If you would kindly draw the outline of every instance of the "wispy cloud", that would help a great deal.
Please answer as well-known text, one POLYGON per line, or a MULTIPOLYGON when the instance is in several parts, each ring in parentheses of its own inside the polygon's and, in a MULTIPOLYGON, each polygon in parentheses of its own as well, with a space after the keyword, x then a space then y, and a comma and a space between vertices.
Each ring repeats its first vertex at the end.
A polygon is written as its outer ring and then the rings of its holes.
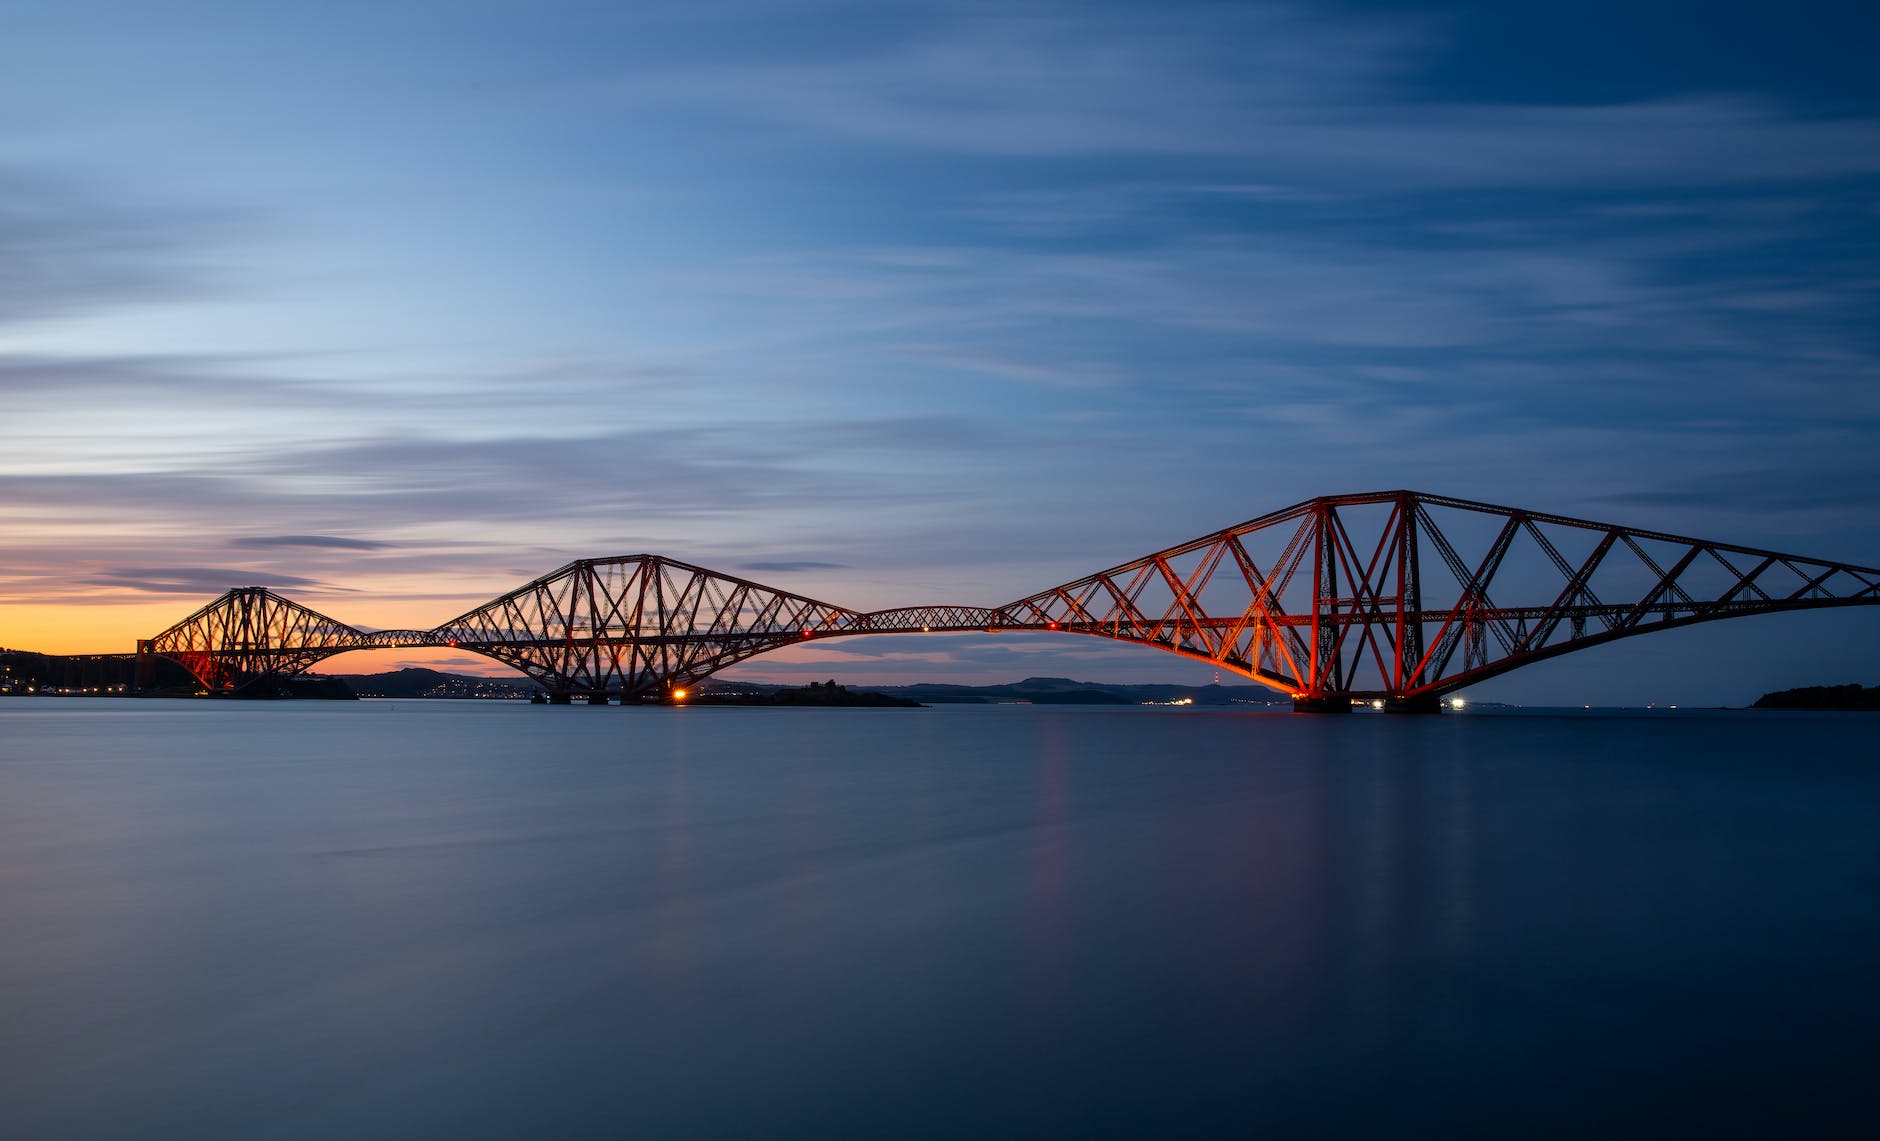
POLYGON ((348 550, 380 550, 394 546, 385 542, 338 536, 316 535, 277 535, 244 537, 231 540, 230 545, 236 547, 262 549, 285 548, 318 548, 348 550))
POLYGON ((214 595, 236 586, 264 586, 272 588, 305 588, 330 589, 317 581, 299 576, 259 572, 238 568, 159 567, 155 568, 126 568, 81 580, 82 585, 111 587, 150 593, 169 594, 214 595))
POLYGON ((847 564, 804 560, 776 560, 744 563, 740 569, 759 572, 794 572, 812 570, 828 570, 845 569, 847 564))
MULTIPOLYGON (((907 6, 709 0, 599 25, 501 5, 451 11, 452 37, 375 35, 369 94, 183 64, 294 37, 312 68, 353 55, 358 29, 331 13, 284 30, 270 10, 157 54, 134 49, 150 16, 131 5, 115 23, 49 11, 0 75, 0 108, 38 133, 0 172, 0 602, 143 606, 259 581, 313 597, 357 590, 363 618, 425 625, 578 556, 655 551, 858 607, 953 601, 992 605, 1314 494, 1404 485, 1857 560, 1877 539, 1863 500, 1880 413, 1879 101, 1858 77, 1832 105, 1766 67, 1726 73, 1763 86, 1683 82, 1675 65, 1623 86, 1562 50, 1557 85, 1458 75, 1506 29, 1473 16, 1306 3, 1132 5, 944 0, 907 6), (116 42, 118 63, 93 100, 69 98, 65 66, 116 42), (468 93, 433 78, 504 75, 468 93), (199 115, 242 104, 260 115, 199 115)), ((810 659, 967 672, 1032 652, 1012 644, 857 642, 810 659)))
POLYGON ((98 194, 86 183, 12 165, 0 165, 0 266, 0 327, 29 319, 60 316, 159 296, 169 301, 206 296, 212 276, 201 251, 241 228, 234 213, 156 205, 145 199, 98 194))
POLYGON ((616 85, 633 99, 699 105, 820 135, 905 147, 995 156, 1139 155, 1239 160, 1259 183, 1413 188, 1557 185, 1693 185, 1809 179, 1880 172, 1880 120, 1807 117, 1755 96, 1690 95, 1612 104, 1464 103, 1421 97, 1412 81, 1442 39, 1429 19, 1316 11, 1297 4, 1257 4, 1136 13, 1049 5, 1025 13, 961 8, 909 27, 904 38, 871 41, 812 59, 741 60, 734 66, 644 67, 616 85))

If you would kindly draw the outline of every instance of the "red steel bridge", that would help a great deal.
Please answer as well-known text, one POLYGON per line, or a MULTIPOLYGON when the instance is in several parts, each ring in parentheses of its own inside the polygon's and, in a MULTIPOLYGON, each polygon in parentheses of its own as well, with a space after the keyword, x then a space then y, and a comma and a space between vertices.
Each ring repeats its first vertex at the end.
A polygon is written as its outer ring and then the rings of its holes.
POLYGON ((186 666, 210 693, 239 694, 357 648, 451 647, 495 658, 541 683, 555 702, 661 701, 740 660, 807 640, 868 634, 1033 631, 1088 635, 1149 646, 1247 677, 1290 696, 1299 711, 1340 712, 1366 701, 1400 712, 1436 712, 1445 694, 1522 666, 1618 639, 1718 619, 1785 611, 1880 603, 1880 570, 1411 491, 1316 498, 996 607, 933 605, 863 612, 654 555, 578 560, 428 630, 358 630, 260 587, 235 588, 138 648, 186 666))

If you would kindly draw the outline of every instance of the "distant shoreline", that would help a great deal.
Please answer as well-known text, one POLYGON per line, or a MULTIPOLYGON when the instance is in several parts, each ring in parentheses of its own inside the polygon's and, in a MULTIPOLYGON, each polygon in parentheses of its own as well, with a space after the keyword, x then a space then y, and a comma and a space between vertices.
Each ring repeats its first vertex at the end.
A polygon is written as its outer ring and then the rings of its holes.
MULTIPOLYGON (((1020 681, 987 685, 924 683, 892 685, 817 683, 795 686, 710 679, 695 688, 684 704, 767 707, 915 707, 938 704, 1088 706, 1174 705, 1278 709, 1291 708, 1288 697, 1254 684, 1093 683, 1058 677, 1029 677, 1020 681)), ((0 696, 147 697, 199 697, 200 684, 168 660, 156 660, 152 688, 137 691, 133 655, 60 656, 0 648, 0 696)), ((545 697, 546 691, 529 678, 452 674, 417 666, 378 674, 308 674, 285 679, 272 696, 305 699, 465 699, 526 700, 545 697)), ((1800 687, 1765 693, 1747 706, 1718 705, 1709 708, 1773 711, 1880 712, 1880 686, 1842 685, 1800 687)), ((1468 707, 1479 710, 1556 708, 1471 700, 1468 707)), ((1605 706, 1616 710, 1640 706, 1605 706)))
POLYGON ((1762 695, 1749 708, 1764 710, 1790 710, 1856 712, 1880 712, 1880 686, 1866 687, 1851 683, 1837 686, 1814 686, 1772 692, 1762 695))

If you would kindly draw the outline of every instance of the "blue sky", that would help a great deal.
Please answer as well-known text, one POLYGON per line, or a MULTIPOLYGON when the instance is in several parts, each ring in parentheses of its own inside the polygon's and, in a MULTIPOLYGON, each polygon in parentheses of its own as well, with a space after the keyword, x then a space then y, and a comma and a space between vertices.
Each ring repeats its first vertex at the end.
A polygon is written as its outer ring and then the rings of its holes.
MULTIPOLYGON (((15 1, 0 18, 0 644, 114 650, 235 583, 268 582, 340 618, 381 626, 429 625, 576 556, 655 551, 861 608, 938 600, 992 605, 1313 495, 1403 486, 1879 565, 1880 83, 1868 57, 1880 19, 1856 4, 1228 4, 460 3, 276 5, 15 1)), ((1508 676, 1480 697, 1739 702, 1777 685, 1876 679, 1880 612, 1764 618, 1644 639, 1508 676)), ((834 645, 744 667, 749 674, 944 681, 1063 673, 1098 680, 1206 679, 1197 665, 1103 644, 961 640, 834 645)))

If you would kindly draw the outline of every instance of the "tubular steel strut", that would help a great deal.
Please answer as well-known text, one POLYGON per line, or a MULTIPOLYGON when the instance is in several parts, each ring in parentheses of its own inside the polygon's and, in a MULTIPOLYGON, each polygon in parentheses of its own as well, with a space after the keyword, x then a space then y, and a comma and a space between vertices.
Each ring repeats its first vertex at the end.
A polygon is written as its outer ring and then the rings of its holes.
POLYGON ((1013 630, 1080 634, 1137 643, 1213 664, 1288 694, 1300 710, 1342 711, 1363 700, 1405 711, 1434 711, 1444 694, 1530 663, 1629 636, 1729 617, 1880 602, 1880 570, 1519 509, 1402 490, 1314 499, 994 608, 939 605, 860 612, 655 555, 578 560, 429 630, 360 631, 259 587, 235 588, 138 648, 179 662, 211 692, 232 693, 305 670, 331 655, 364 648, 451 647, 500 660, 537 681, 559 700, 656 700, 754 655, 815 638, 872 634, 1013 630))

